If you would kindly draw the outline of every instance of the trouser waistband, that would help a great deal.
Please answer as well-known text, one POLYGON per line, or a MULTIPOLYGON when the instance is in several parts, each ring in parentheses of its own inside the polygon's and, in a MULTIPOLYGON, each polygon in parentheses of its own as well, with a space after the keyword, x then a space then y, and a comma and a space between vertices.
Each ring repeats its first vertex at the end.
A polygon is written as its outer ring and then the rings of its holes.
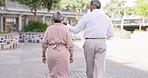
POLYGON ((88 39, 106 39, 104 38, 85 38, 85 40, 88 39))

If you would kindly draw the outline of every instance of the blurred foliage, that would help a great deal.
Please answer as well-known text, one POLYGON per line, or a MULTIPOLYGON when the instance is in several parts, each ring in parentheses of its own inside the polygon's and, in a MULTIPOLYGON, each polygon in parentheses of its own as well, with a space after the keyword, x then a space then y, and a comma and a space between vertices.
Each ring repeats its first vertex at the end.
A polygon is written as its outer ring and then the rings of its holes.
POLYGON ((48 9, 48 11, 54 9, 58 8, 59 7, 61 6, 59 4, 61 3, 59 2, 63 0, 42 0, 42 5, 43 7, 48 9))
POLYGON ((16 1, 21 4, 24 5, 28 6, 33 14, 34 14, 34 21, 38 20, 37 19, 37 18, 36 14, 39 6, 41 6, 42 0, 14 0, 12 1, 16 1))
POLYGON ((75 13, 76 15, 76 19, 79 20, 80 19, 80 15, 82 11, 83 10, 87 10, 89 5, 89 0, 69 0, 71 1, 67 0, 62 0, 58 3, 60 4, 57 6, 60 6, 55 8, 57 9, 69 11, 71 11, 75 13))
POLYGON ((125 16, 131 15, 135 13, 134 8, 132 7, 127 7, 126 4, 128 2, 121 0, 110 0, 110 2, 106 4, 103 8, 103 9, 107 15, 108 15, 112 18, 120 17, 125 16))
POLYGON ((34 21, 38 20, 37 19, 36 14, 39 6, 41 6, 42 0, 13 0, 16 1, 21 4, 28 6, 31 10, 31 11, 34 15, 34 21))
POLYGON ((148 17, 148 0, 136 0, 136 8, 135 6, 136 13, 137 15, 141 15, 145 17, 148 17))
POLYGON ((59 4, 59 5, 58 9, 67 10, 81 10, 79 9, 84 10, 82 9, 86 10, 88 8, 88 4, 89 0, 69 0, 71 1, 67 0, 61 0, 59 4))
POLYGON ((55 7, 59 4, 57 3, 61 0, 13 0, 11 1, 15 1, 23 5, 25 5, 29 7, 31 11, 34 15, 34 21, 38 20, 37 19, 36 14, 37 14, 37 10, 40 9, 38 8, 42 6, 48 9, 49 10, 51 10, 54 5, 55 7))
POLYGON ((5 4, 5 0, 0 0, 0 7, 3 7, 5 4))
POLYGON ((0 9, 5 8, 6 8, 5 5, 5 1, 7 0, 0 0, 0 9))
POLYGON ((28 25, 24 26, 24 29, 23 27, 22 32, 44 32, 47 28, 48 26, 45 22, 45 24, 41 22, 33 21, 29 21, 28 25))

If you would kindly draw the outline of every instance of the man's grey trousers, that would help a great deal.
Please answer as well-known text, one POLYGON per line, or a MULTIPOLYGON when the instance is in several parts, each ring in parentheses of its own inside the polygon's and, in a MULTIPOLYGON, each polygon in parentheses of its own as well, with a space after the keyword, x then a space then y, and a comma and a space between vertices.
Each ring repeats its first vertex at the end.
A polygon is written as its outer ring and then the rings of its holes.
POLYGON ((106 49, 106 40, 104 39, 86 39, 83 47, 84 48, 84 52, 86 63, 86 70, 87 78, 105 78, 105 63, 106 49))

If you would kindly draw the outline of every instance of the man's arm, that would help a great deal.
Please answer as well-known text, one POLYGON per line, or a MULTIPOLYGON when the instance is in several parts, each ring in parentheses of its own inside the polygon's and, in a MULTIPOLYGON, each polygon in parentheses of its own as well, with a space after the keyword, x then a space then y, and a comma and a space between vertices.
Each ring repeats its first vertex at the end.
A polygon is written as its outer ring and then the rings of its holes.
POLYGON ((114 36, 114 34, 113 25, 111 21, 110 20, 110 24, 108 28, 106 36, 107 36, 107 40, 108 39, 114 36))
POLYGON ((70 25, 71 24, 67 24, 68 29, 71 29, 69 30, 75 34, 79 33, 81 30, 84 30, 86 23, 85 18, 86 20, 86 16, 83 16, 79 21, 77 25, 75 27, 70 25))

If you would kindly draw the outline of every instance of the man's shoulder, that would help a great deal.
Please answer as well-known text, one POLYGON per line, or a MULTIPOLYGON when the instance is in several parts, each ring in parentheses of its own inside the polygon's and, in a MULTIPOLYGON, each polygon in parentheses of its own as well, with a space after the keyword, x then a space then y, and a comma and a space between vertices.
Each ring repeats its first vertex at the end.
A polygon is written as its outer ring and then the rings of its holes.
POLYGON ((105 16, 108 21, 109 21, 113 20, 104 12, 103 11, 104 18, 105 16))
POLYGON ((84 20, 91 18, 89 17, 93 16, 93 13, 89 12, 91 13, 88 13, 84 15, 83 15, 81 19, 86 19, 84 20))
POLYGON ((88 18, 86 17, 90 16, 91 13, 88 13, 82 16, 84 17, 81 18, 88 18))

